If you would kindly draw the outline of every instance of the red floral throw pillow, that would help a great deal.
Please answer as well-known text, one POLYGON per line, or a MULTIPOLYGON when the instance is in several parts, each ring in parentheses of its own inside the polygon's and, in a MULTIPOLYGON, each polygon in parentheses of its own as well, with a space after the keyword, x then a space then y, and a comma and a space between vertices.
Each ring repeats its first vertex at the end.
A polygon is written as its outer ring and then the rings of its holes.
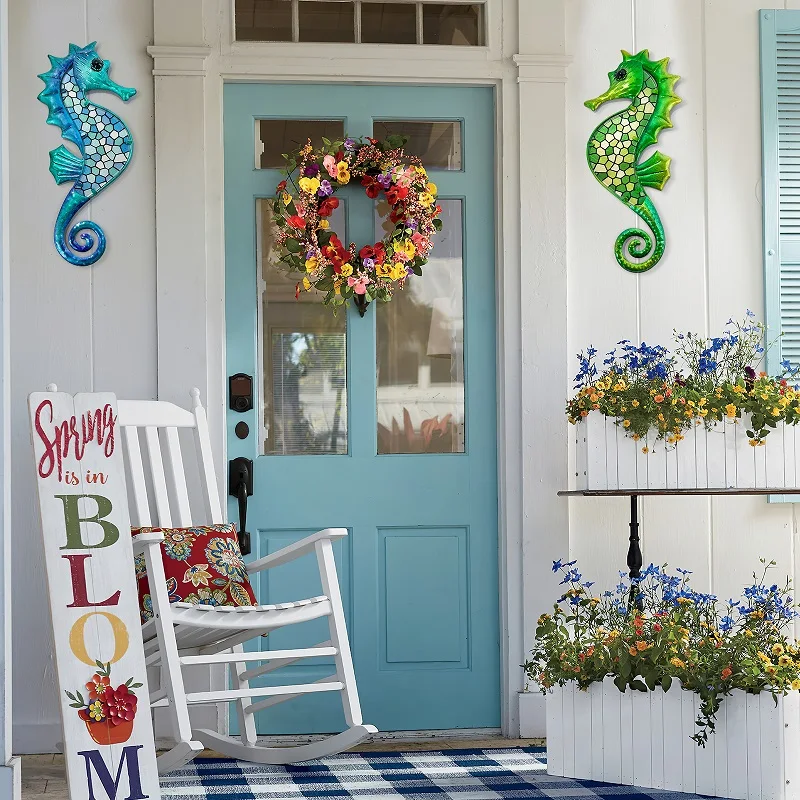
MULTIPOLYGON (((180 602, 216 606, 251 606, 257 604, 240 551, 234 523, 184 528, 132 528, 132 534, 155 532, 163 533, 164 539, 161 546, 168 595, 171 603, 180 602)), ((146 572, 144 554, 134 556, 142 624, 153 617, 152 600, 146 572)))

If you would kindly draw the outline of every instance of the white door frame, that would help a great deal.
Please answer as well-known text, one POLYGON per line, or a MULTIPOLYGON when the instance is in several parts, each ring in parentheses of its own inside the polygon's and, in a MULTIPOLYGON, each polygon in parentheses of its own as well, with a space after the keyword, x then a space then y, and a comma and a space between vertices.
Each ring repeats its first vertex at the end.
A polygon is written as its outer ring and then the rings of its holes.
MULTIPOLYGON (((538 615, 552 604, 554 590, 549 568, 551 561, 568 553, 568 508, 555 492, 567 485, 567 436, 562 397, 567 388, 566 251, 566 107, 565 0, 487 0, 487 47, 475 48, 421 46, 326 45, 231 43, 233 0, 154 0, 155 44, 148 49, 154 59, 155 106, 157 254, 158 397, 185 404, 189 386, 200 386, 208 408, 215 454, 224 465, 226 391, 224 293, 224 242, 222 85, 227 81, 387 82, 489 85, 496 86, 496 175, 497 217, 497 346, 500 620, 502 664, 502 729, 507 736, 519 735, 519 693, 523 688, 522 661, 531 644, 538 615)), ((543 703, 535 703, 544 735, 543 703)))

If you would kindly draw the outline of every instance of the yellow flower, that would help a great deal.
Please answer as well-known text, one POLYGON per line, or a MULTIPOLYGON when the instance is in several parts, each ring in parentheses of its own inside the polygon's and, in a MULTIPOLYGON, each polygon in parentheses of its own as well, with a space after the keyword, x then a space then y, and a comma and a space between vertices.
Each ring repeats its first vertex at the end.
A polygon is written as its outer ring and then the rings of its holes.
POLYGON ((346 184, 350 181, 350 174, 348 165, 345 161, 341 161, 336 164, 337 174, 337 179, 339 183, 346 184))
POLYGON ((311 287, 311 283, 307 277, 303 277, 303 286, 306 291, 309 291, 311 287))
POLYGON ((785 652, 783 645, 778 643, 772 647, 772 651, 773 655, 780 656, 785 652))
POLYGON ((426 187, 426 191, 432 195, 436 195, 438 191, 437 185, 432 182, 428 182, 426 187))
POLYGON ((766 654, 761 651, 757 652, 757 658, 762 661, 762 662, 767 664, 771 663, 769 658, 766 654))
POLYGON ((753 634, 752 630, 748 629, 745 629, 744 634, 746 638, 752 638, 754 634, 753 634))
POLYGON ((736 404, 730 403, 725 406, 726 415, 730 418, 735 418, 737 409, 736 404))
POLYGON ((378 277, 387 277, 390 272, 390 265, 383 263, 385 264, 375 264, 375 272, 378 277))
POLYGON ((789 666, 793 663, 790 656, 783 654, 785 655, 781 655, 778 661, 779 666, 786 667, 784 666, 789 666))
POLYGON ((321 229, 328 229, 330 224, 328 220, 326 219, 321 219, 318 224, 318 228, 321 229))
POLYGON ((97 700, 91 704, 88 709, 88 712, 91 719, 97 721, 101 721, 105 716, 103 712, 103 705, 100 700, 97 700))
POLYGON ((625 419, 623 422, 623 427, 626 428, 630 427, 631 422, 630 421, 629 419, 625 419))
POLYGON ((633 408, 634 407, 635 408, 639 407, 640 404, 638 400, 634 399, 631 404, 633 408))
POLYGON ((299 186, 301 190, 307 194, 311 195, 315 195, 320 186, 320 182, 318 178, 314 177, 304 177, 299 179, 299 186))
POLYGON ((344 277, 349 277, 353 272, 353 266, 349 263, 347 263, 341 266, 341 275, 344 277))
POLYGON ((416 166, 414 168, 418 174, 425 176, 427 175, 425 168, 421 166, 416 166))
POLYGON ((419 203, 423 208, 427 208, 431 206, 434 201, 434 196, 427 192, 422 192, 419 197, 419 203))
POLYGON ((682 660, 674 656, 670 661, 672 665, 680 669, 685 669, 686 665, 682 660))
POLYGON ((780 416, 781 411, 778 407, 774 407, 771 412, 774 417, 776 417, 780 416))
POLYGON ((305 260, 305 268, 307 273, 313 273, 317 268, 319 263, 317 257, 313 257, 305 260))
POLYGON ((791 682, 790 687, 791 689, 795 691, 800 690, 800 678, 796 678, 791 682))
POLYGON ((392 265, 389 277, 393 280, 397 281, 405 277, 406 273, 406 269, 405 265, 401 262, 397 262, 392 265))
POLYGON ((641 450, 643 454, 647 454, 649 453, 649 449, 647 446, 643 446, 641 450))
POLYGON ((639 653, 638 652, 636 648, 637 647, 631 646, 629 648, 629 653, 631 656, 635 656, 639 653))
POLYGON ((287 206, 292 202, 292 198, 290 194, 286 192, 284 192, 281 196, 281 198, 285 206, 287 206))
POLYGON ((765 670, 768 675, 774 675, 777 671, 777 667, 771 664, 769 664, 765 666, 765 670))

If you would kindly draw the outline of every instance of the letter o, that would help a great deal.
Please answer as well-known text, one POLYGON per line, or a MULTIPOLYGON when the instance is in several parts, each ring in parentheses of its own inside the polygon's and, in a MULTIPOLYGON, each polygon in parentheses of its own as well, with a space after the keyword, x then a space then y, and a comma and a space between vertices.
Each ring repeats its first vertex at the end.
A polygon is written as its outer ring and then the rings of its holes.
POLYGON ((82 662, 94 668, 99 659, 92 659, 87 652, 84 633, 86 624, 91 616, 101 616, 106 618, 111 626, 114 636, 114 643, 115 647, 113 656, 109 661, 113 663, 119 661, 127 651, 129 646, 129 637, 126 626, 118 616, 107 612, 94 611, 81 616, 73 625, 70 631, 69 642, 73 654, 82 662))

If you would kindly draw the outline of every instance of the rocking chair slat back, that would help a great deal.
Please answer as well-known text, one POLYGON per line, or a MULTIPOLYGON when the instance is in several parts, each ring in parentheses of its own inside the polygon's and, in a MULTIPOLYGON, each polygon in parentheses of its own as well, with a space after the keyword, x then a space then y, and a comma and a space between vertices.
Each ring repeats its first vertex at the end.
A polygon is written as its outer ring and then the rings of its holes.
POLYGON ((149 459, 157 512, 157 523, 159 527, 172 527, 172 521, 164 469, 161 453, 158 428, 149 426, 145 430, 145 438, 149 459))
POLYGON ((150 526, 151 522, 143 464, 137 427, 125 426, 123 430, 129 469, 130 487, 133 497, 133 508, 131 508, 131 520, 134 526, 141 527, 150 526))
POLYGON ((130 473, 130 489, 133 497, 132 520, 136 527, 170 527, 174 525, 184 527, 196 524, 219 524, 225 521, 218 493, 219 489, 215 473, 207 419, 199 398, 199 391, 195 389, 191 393, 194 405, 192 412, 164 401, 118 401, 119 413, 125 441, 130 473), (201 505, 193 508, 188 487, 181 443, 181 430, 190 431, 194 440, 199 476, 201 505), (143 457, 139 431, 144 431, 146 462, 143 457))

